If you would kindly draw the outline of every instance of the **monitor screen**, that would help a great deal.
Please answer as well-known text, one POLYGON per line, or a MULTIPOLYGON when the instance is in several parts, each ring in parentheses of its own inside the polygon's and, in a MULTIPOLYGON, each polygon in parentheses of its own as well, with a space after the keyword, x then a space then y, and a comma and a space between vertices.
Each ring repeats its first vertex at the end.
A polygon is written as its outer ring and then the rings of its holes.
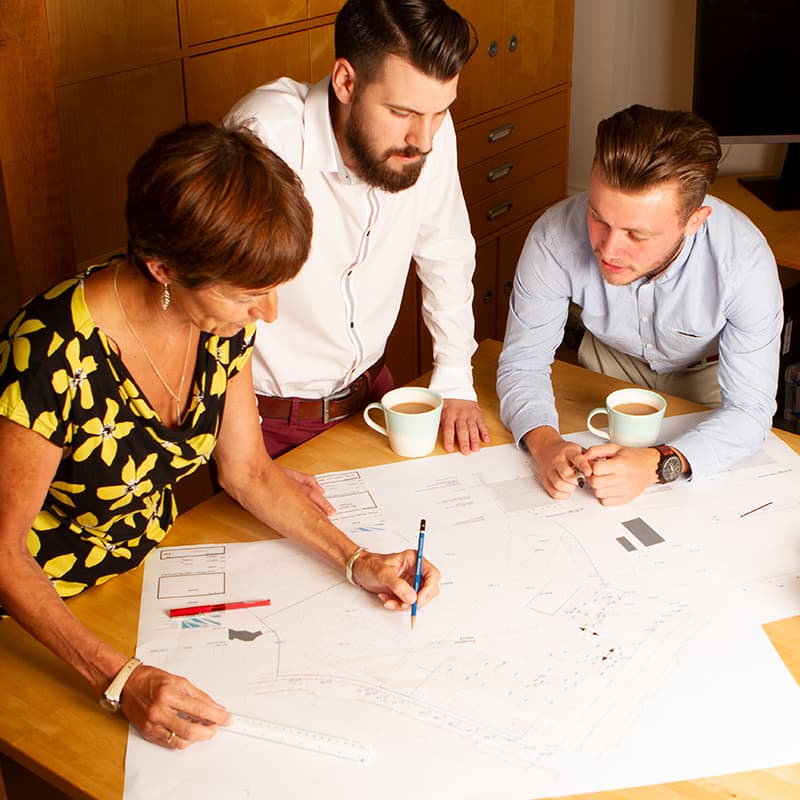
POLYGON ((789 142, 781 176, 739 180, 774 210, 800 209, 800 57, 800 0, 697 0, 693 104, 693 111, 712 125, 724 143, 754 142, 758 143, 789 142))
POLYGON ((800 141, 800 60, 797 55, 800 44, 800 0, 697 0, 693 111, 714 126, 723 141, 777 142, 800 141))

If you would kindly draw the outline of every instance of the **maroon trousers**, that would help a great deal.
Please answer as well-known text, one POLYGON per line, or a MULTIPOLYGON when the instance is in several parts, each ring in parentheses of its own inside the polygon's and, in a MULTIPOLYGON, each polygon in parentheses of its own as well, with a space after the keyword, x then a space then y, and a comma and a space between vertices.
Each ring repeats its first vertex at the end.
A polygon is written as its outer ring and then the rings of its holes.
MULTIPOLYGON (((303 401, 295 398, 292 402, 292 409, 288 419, 279 419, 263 418, 261 425, 264 442, 271 457, 275 458, 337 424, 337 421, 325 423, 320 419, 312 421, 296 419, 297 409, 303 401)), ((368 390, 364 408, 368 403, 379 401, 385 393, 394 388, 394 381, 388 366, 384 366, 373 381, 367 373, 368 385, 368 390)))

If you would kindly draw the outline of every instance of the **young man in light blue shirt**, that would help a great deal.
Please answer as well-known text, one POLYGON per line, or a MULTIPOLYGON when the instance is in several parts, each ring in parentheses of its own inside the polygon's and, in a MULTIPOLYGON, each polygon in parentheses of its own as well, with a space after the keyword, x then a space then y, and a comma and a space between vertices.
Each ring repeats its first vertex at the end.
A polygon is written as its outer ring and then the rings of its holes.
POLYGON ((629 502, 651 484, 684 474, 699 477, 724 469, 761 447, 775 410, 783 300, 774 258, 763 236, 743 214, 705 192, 715 177, 721 152, 716 132, 695 114, 636 106, 620 111, 599 125, 589 192, 569 198, 548 211, 531 229, 517 268, 497 384, 503 421, 536 462, 544 487, 555 499, 567 498, 577 485, 577 471, 583 474, 604 506, 629 502), (711 416, 664 448, 628 448, 607 444, 585 449, 560 437, 549 369, 562 338, 570 301, 580 305, 585 334, 578 357, 584 366, 618 378, 718 407, 711 416), (665 469, 678 456, 681 470, 665 469))

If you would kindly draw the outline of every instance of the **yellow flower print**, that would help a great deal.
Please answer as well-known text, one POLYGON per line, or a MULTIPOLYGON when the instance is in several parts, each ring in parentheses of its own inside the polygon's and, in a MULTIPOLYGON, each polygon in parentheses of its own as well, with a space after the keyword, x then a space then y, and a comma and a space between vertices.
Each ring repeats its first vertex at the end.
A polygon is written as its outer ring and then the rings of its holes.
POLYGON ((153 488, 153 482, 145 477, 155 466, 158 454, 152 453, 145 458, 141 465, 137 467, 131 455, 122 470, 121 476, 123 484, 98 488, 97 493, 99 498, 105 500, 116 500, 110 507, 110 511, 129 505, 134 496, 138 497, 149 494, 153 488))
POLYGON ((67 345, 66 356, 71 372, 64 369, 56 371, 52 377, 51 381, 54 388, 60 395, 69 390, 80 395, 81 408, 87 409, 91 407, 94 401, 88 376, 96 370, 98 365, 92 355, 80 359, 80 347, 78 342, 75 338, 67 345))
POLYGON ((79 484, 72 484, 61 481, 55 481, 50 484, 49 494, 56 500, 65 505, 76 507, 76 503, 72 500, 72 495, 80 494, 86 489, 85 485, 79 484))
POLYGON ((73 277, 65 280, 48 290, 44 295, 45 299, 53 299, 59 296, 69 289, 75 286, 80 281, 73 277))
POLYGON ((74 566, 77 560, 76 554, 71 553, 60 555, 50 559, 43 564, 42 568, 47 575, 56 578, 61 578, 74 566))
POLYGON ((183 457, 180 453, 174 455, 170 465, 174 468, 179 469, 191 465, 195 468, 200 465, 208 462, 214 449, 216 442, 216 437, 211 434, 202 434, 189 438, 185 443, 192 451, 191 455, 187 458, 183 457))
POLYGON ((106 398, 106 412, 102 421, 98 416, 89 420, 80 428, 90 436, 74 451, 74 460, 78 462, 84 461, 100 446, 102 461, 107 465, 111 464, 116 456, 118 448, 117 440, 125 438, 134 427, 134 423, 122 421, 117 422, 116 418, 120 405, 110 398, 106 398))
POLYGON ((45 328, 44 323, 37 319, 30 319, 25 317, 24 310, 14 320, 9 327, 8 338, 0 343, 0 374, 4 371, 7 365, 10 355, 12 355, 15 368, 19 371, 25 371, 29 365, 31 350, 30 342, 26 337, 45 328))
POLYGON ((63 337, 58 334, 57 332, 53 332, 50 344, 48 348, 47 355, 49 357, 61 347, 64 341, 63 337))

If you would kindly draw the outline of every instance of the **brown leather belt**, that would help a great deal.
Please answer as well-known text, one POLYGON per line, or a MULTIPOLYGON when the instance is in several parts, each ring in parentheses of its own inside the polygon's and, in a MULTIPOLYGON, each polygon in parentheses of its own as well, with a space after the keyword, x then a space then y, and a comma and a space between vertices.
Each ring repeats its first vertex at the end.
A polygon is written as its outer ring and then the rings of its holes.
POLYGON ((695 362, 687 366, 686 369, 689 369, 703 365, 708 365, 719 361, 719 355, 720 354, 717 353, 707 356, 703 359, 697 362, 695 362))
POLYGON ((258 409, 261 417, 289 421, 294 406, 296 420, 327 423, 341 420, 360 410, 365 406, 371 382, 375 380, 386 363, 382 357, 348 386, 326 397, 320 398, 286 398, 257 395, 258 409))

